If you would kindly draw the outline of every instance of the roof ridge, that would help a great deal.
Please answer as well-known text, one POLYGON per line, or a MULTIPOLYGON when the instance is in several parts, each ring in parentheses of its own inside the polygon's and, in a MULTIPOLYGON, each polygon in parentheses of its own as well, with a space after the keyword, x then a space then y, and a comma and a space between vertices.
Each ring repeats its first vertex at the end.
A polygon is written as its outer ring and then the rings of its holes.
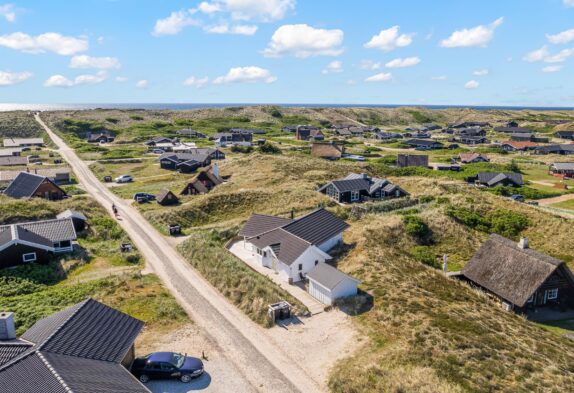
MULTIPOLYGON (((14 226, 18 226, 32 224, 42 223, 46 223, 56 221, 62 221, 71 220, 70 216, 65 218, 56 218, 44 220, 34 221, 30 221, 18 223, 8 224, 4 225, 0 225, 0 228, 5 227, 14 226)), ((72 209, 67 209, 70 210, 72 209)))
POLYGON ((79 311, 89 302, 93 300, 92 299, 88 297, 87 299, 80 303, 79 302, 79 307, 67 318, 52 332, 49 336, 44 339, 42 343, 38 344, 37 348, 35 349, 38 351, 42 349, 58 332, 62 330, 63 327, 67 325, 67 324, 72 318, 76 316, 79 311))
POLYGON ((515 250, 522 253, 532 257, 539 257, 538 260, 545 263, 550 264, 553 266, 559 266, 565 263, 564 261, 546 254, 534 249, 528 248, 525 249, 518 247, 517 243, 501 235, 497 234, 492 234, 491 239, 500 243, 506 246, 511 247, 515 250), (558 264, 554 264, 547 259, 550 259, 558 262, 558 264))
POLYGON ((73 391, 66 383, 64 380, 50 363, 43 355, 39 350, 36 350, 35 352, 48 369, 62 386, 66 391, 72 393, 73 391))

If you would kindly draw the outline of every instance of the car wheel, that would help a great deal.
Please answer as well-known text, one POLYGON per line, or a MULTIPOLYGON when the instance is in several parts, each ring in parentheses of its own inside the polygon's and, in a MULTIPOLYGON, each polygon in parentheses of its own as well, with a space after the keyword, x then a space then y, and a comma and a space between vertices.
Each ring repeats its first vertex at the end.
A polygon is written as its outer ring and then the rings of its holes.
POLYGON ((185 374, 180 377, 181 382, 185 383, 189 383, 191 380, 192 379, 190 375, 185 374))
POLYGON ((139 381, 143 383, 147 383, 150 379, 148 375, 143 374, 139 376, 139 381))

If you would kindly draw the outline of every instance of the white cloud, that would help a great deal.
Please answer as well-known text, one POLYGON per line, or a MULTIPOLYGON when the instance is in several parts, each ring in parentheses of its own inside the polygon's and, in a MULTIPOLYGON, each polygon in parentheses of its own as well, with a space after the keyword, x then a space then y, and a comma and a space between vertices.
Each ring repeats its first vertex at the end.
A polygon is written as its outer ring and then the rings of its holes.
POLYGON ((564 49, 557 53, 557 54, 549 56, 544 58, 544 62, 551 63, 558 63, 566 61, 568 58, 574 55, 574 48, 569 48, 571 49, 564 49))
POLYGON ((238 26, 234 26, 231 30, 232 34, 244 35, 249 36, 253 35, 257 32, 258 28, 256 25, 236 25, 238 26))
POLYGON ((479 82, 475 80, 470 80, 463 86, 467 89, 475 89, 479 87, 479 82))
POLYGON ((226 22, 222 24, 209 26, 204 27, 204 31, 208 33, 217 34, 233 34, 250 36, 255 34, 258 29, 258 27, 254 25, 240 25, 234 26, 230 28, 226 22))
POLYGON ((481 69, 479 70, 475 70, 473 73, 473 75, 478 76, 485 76, 489 74, 489 70, 487 69, 481 69))
POLYGON ((381 68, 381 63, 372 61, 373 60, 363 60, 358 64, 358 68, 360 69, 367 70, 376 70, 381 68))
POLYGON ((530 52, 523 57, 524 60, 528 62, 535 62, 543 60, 549 54, 547 46, 546 45, 536 50, 530 52))
POLYGON ((563 4, 567 7, 574 7, 574 0, 563 0, 563 4))
POLYGON ((231 68, 226 75, 218 77, 212 82, 215 84, 238 83, 252 83, 257 82, 272 83, 278 79, 271 74, 269 70, 254 66, 249 66, 247 67, 239 67, 231 68))
POLYGON ((187 26, 198 25, 201 23, 192 18, 193 12, 185 10, 181 11, 173 12, 166 18, 157 20, 155 24, 154 29, 152 33, 154 36, 173 35, 177 34, 187 26))
POLYGON ((213 34, 225 34, 229 32, 229 26, 226 24, 220 24, 218 25, 206 26, 204 29, 205 32, 213 34))
POLYGON ((449 78, 445 75, 438 75, 440 76, 435 76, 431 77, 431 80, 442 81, 446 80, 449 78))
POLYGON ((420 63, 421 61, 419 57, 410 57, 406 58, 397 58, 390 61, 385 64, 385 67, 390 68, 402 68, 411 67, 416 65, 420 63))
POLYGON ((252 20, 266 22, 276 21, 282 19, 295 9, 295 0, 215 0, 210 3, 206 2, 200 3, 199 10, 209 14, 217 12, 228 12, 233 20, 252 20))
POLYGON ((323 75, 324 74, 335 73, 339 73, 343 71, 342 65, 342 61, 336 60, 331 62, 326 66, 326 68, 321 71, 323 75))
POLYGON ((135 87, 141 89, 145 89, 147 88, 149 84, 148 80, 140 80, 136 82, 135 87))
POLYGON ((262 53, 267 57, 279 57, 285 55, 293 55, 299 58, 305 58, 313 56, 339 56, 344 51, 341 47, 344 35, 343 31, 338 29, 326 30, 328 29, 317 29, 305 24, 297 24, 295 25, 284 25, 278 28, 274 33, 267 47, 262 53))
POLYGON ((553 73, 558 72, 562 69, 562 65, 554 65, 552 66, 547 66, 542 69, 542 72, 547 73, 553 73))
POLYGON ((51 32, 42 34, 37 36, 33 36, 20 32, 0 36, 0 46, 2 46, 28 53, 36 54, 39 53, 52 52, 61 55, 73 55, 87 50, 89 46, 87 39, 67 36, 51 32))
POLYGON ((366 82, 377 82, 388 81, 392 79, 392 74, 390 73, 381 72, 381 73, 376 74, 365 79, 366 82))
POLYGON ((493 39, 495 30, 498 27, 504 22, 502 17, 487 25, 481 25, 471 28, 467 28, 453 32, 449 38, 441 41, 440 46, 445 48, 462 47, 486 47, 489 42, 493 39))
POLYGON ((347 85, 352 86, 356 85, 356 81, 351 79, 349 80, 347 80, 346 83, 347 85))
POLYGON ((553 44, 565 44, 574 41, 574 29, 570 29, 559 33, 554 35, 546 34, 546 36, 549 42, 553 44))
POLYGON ((209 81, 208 77, 199 78, 191 77, 187 79, 183 82, 184 87, 185 86, 192 87, 201 88, 207 85, 209 81))
POLYGON ((69 66, 71 68, 85 68, 108 69, 115 69, 120 68, 121 65, 118 59, 113 57, 93 57, 85 55, 78 55, 71 58, 69 66))
POLYGON ((33 74, 29 72, 14 72, 0 71, 0 86, 9 86, 17 84, 23 82, 27 80, 33 76, 33 74))
POLYGON ((398 47, 404 47, 409 46, 412 42, 412 38, 414 35, 414 33, 406 34, 399 34, 399 27, 400 26, 396 25, 386 30, 381 30, 378 34, 372 37, 370 41, 364 44, 364 48, 375 49, 379 49, 385 51, 390 51, 398 47))
POLYGON ((2 4, 4 5, 0 5, 0 17, 3 17, 6 21, 11 22, 15 22, 16 20, 16 13, 15 8, 13 4, 2 4))
POLYGON ((128 80, 128 78, 126 77, 119 76, 115 78, 115 81, 121 83, 127 82, 128 80))
POLYGON ((91 85, 98 84, 104 82, 107 78, 107 73, 104 71, 99 71, 98 73, 93 75, 91 74, 80 75, 71 80, 62 75, 57 74, 52 76, 45 81, 44 84, 45 87, 60 87, 64 88, 76 86, 81 85, 91 85))

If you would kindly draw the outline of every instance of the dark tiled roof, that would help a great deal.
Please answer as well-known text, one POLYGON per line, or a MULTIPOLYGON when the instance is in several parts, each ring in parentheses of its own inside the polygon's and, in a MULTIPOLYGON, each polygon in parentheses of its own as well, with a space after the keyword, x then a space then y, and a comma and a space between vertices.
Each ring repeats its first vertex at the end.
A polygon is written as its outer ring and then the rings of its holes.
POLYGON ((253 214, 248 220, 239 233, 239 236, 246 237, 253 237, 283 226, 287 224, 292 222, 293 220, 285 218, 266 215, 253 214))
POLYGON ((298 257, 306 251, 310 245, 308 242, 292 234, 281 228, 279 228, 250 239, 249 241, 256 246, 261 249, 270 245, 279 260, 289 265, 296 261, 298 257))
POLYGON ((0 342, 0 367, 23 353, 29 349, 33 345, 25 342, 15 341, 17 342, 7 342, 9 343, 0 342))
POLYGON ((349 226, 347 223, 326 210, 321 208, 313 212, 298 219, 291 223, 284 226, 283 229, 301 238, 314 245, 319 245, 347 229, 349 226))
POLYGON ((63 212, 57 215, 57 218, 59 219, 72 218, 87 221, 87 217, 82 213, 78 211, 68 209, 63 212))
POLYGON ((73 223, 70 218, 63 218, 61 219, 57 219, 14 224, 5 226, 0 226, 0 230, 7 230, 13 227, 19 228, 18 234, 25 233, 20 230, 21 229, 28 232, 31 232, 52 242, 67 240, 73 240, 77 238, 73 223))
POLYGON ((351 280, 356 282, 360 282, 352 277, 325 263, 319 263, 307 275, 308 278, 317 282, 330 290, 334 289, 337 286, 344 280, 351 280))
POLYGON ((406 144, 414 146, 432 146, 434 145, 439 146, 443 146, 443 144, 437 141, 432 140, 428 139, 411 139, 407 141, 406 140, 406 144))
POLYGON ((9 185, 5 190, 5 194, 11 197, 16 198, 20 198, 31 197, 36 190, 42 183, 46 178, 46 177, 33 174, 25 172, 20 172, 16 177, 9 185))
POLYGON ((523 179, 521 173, 507 172, 502 173, 492 172, 479 172, 477 176, 479 183, 486 184, 490 186, 505 180, 506 179, 510 180, 515 184, 519 186, 523 185, 523 179))
POLYGON ((26 156, 6 156, 4 157, 0 157, 0 166, 8 166, 23 165, 27 165, 28 163, 28 157, 26 156))
POLYGON ((347 179, 343 180, 336 180, 331 182, 340 192, 344 192, 356 190, 362 190, 369 191, 370 182, 366 179, 347 179))
POLYGON ((126 355, 143 326, 142 322, 92 299, 89 299, 39 321, 21 337, 34 345, 0 367, 0 392, 28 393, 32 392, 57 393, 149 393, 120 363, 126 355))
POLYGON ((516 242, 493 233, 474 255, 462 271, 463 275, 475 283, 508 301, 520 307, 524 306, 530 297, 563 262, 534 250, 520 248, 516 242))

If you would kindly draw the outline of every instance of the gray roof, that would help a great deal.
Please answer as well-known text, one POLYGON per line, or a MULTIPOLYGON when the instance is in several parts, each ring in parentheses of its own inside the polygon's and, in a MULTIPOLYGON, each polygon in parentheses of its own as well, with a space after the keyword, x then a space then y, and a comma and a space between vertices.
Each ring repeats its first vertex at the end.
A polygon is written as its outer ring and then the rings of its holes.
MULTIPOLYGON (((339 180, 335 180, 320 187, 318 191, 323 192, 327 186, 331 184, 336 187, 339 192, 357 191, 361 191, 363 190, 367 192, 371 195, 380 189, 388 192, 396 189, 400 187, 394 185, 386 179, 371 177, 365 174, 350 173, 343 179, 339 180)), ((401 189, 401 191, 405 191, 401 189)))
POLYGON ((281 228, 278 228, 250 239, 249 241, 260 249, 270 246, 273 250, 279 260, 288 265, 290 265, 296 261, 299 256, 308 249, 311 244, 308 242, 281 228))
POLYGON ((0 166, 10 166, 23 165, 27 165, 28 163, 28 157, 26 156, 3 156, 5 157, 0 157, 0 166))
POLYGON ((31 243, 51 249, 57 241, 76 240, 76 233, 71 218, 65 218, 63 219, 49 220, 0 226, 0 247, 1 247, 15 240, 20 240, 31 243))
POLYGON ((521 249, 516 242, 493 233, 474 255, 462 271, 463 275, 475 283, 504 299, 520 307, 524 306, 533 293, 540 287, 557 268, 563 265, 562 261, 531 249, 521 249))
POLYGON ((550 166, 556 170, 574 170, 574 162, 568 162, 564 163, 554 163, 550 166))
POLYGON ((46 180, 51 182, 50 180, 43 176, 38 175, 26 172, 20 172, 12 182, 8 186, 5 191, 5 194, 11 197, 16 198, 22 198, 31 197, 41 184, 46 180))
POLYGON ((320 208, 284 226, 283 229, 301 238, 314 245, 319 245, 346 230, 349 226, 346 222, 324 209, 320 208))
POLYGON ((510 172, 479 172, 477 176, 479 182, 488 186, 492 186, 507 179, 519 186, 521 186, 524 184, 522 176, 520 173, 510 172))
POLYGON ((39 321, 21 337, 31 342, 34 346, 0 367, 0 391, 12 392, 73 393, 144 393, 150 392, 136 380, 120 363, 132 346, 135 339, 143 327, 142 322, 92 299, 88 299, 67 309, 39 321))
POLYGON ((181 163, 189 161, 195 161, 201 163, 207 160, 211 153, 203 150, 197 149, 193 152, 179 153, 171 153, 173 152, 164 153, 159 156, 159 160, 168 159, 177 162, 181 163))
POLYGON ((57 215, 58 220, 59 219, 70 218, 77 219, 85 221, 87 221, 87 217, 82 213, 78 211, 68 209, 63 212, 57 215))
POLYGON ((246 237, 253 237, 275 229, 283 226, 287 224, 292 222, 293 220, 285 218, 267 215, 253 214, 248 220, 239 233, 239 236, 246 237))
POLYGON ((22 341, 18 341, 6 342, 0 342, 0 367, 13 359, 29 349, 33 345, 22 341))
POLYGON ((366 179, 345 179, 341 180, 335 180, 331 182, 338 190, 340 192, 344 192, 356 190, 363 190, 368 191, 370 187, 370 182, 366 179))
POLYGON ((317 282, 328 289, 332 290, 338 286, 342 282, 346 280, 351 280, 357 283, 360 281, 325 263, 319 263, 307 274, 307 278, 317 282))

